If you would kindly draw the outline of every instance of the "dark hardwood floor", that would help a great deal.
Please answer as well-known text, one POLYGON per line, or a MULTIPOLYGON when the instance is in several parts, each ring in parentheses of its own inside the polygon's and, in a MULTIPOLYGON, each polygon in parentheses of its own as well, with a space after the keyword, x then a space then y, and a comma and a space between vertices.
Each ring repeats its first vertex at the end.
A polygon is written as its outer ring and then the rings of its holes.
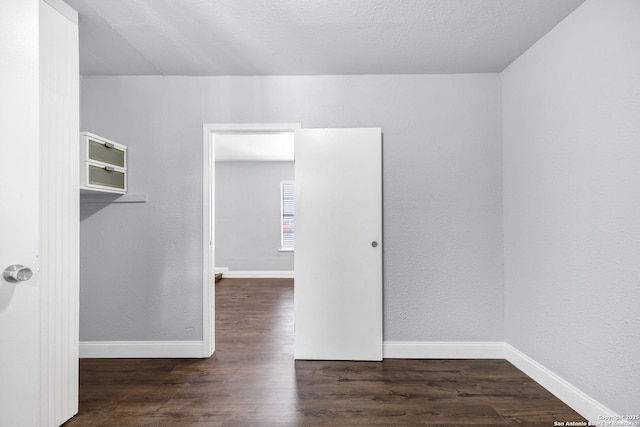
POLYGON ((340 426, 503 426, 508 425, 553 426, 555 421, 585 420, 505 360, 411 360, 389 359, 382 362, 293 361, 293 280, 281 279, 258 280, 224 279, 216 285, 216 354, 209 359, 83 359, 80 363, 80 412, 64 426, 308 426, 317 425, 340 426))

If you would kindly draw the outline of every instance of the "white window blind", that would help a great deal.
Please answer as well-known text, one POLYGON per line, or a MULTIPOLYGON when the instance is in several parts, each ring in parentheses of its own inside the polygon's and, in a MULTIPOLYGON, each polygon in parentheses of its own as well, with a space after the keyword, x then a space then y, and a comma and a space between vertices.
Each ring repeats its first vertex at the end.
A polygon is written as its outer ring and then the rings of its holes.
POLYGON ((294 247, 295 225, 295 218, 294 181, 281 181, 281 245, 282 249, 288 249, 292 250, 294 247))

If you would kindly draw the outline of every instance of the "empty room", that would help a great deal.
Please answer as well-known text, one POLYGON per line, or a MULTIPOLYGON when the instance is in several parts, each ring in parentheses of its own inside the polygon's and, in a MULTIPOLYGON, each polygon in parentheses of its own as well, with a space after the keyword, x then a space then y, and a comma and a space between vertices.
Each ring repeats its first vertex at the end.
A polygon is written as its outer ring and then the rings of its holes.
POLYGON ((460 425, 640 425, 640 25, 639 0, 109 0, 3 0, 0 4, 1 111, 3 224, 0 310, 0 426, 460 425), (286 157, 271 141, 286 138, 286 157))

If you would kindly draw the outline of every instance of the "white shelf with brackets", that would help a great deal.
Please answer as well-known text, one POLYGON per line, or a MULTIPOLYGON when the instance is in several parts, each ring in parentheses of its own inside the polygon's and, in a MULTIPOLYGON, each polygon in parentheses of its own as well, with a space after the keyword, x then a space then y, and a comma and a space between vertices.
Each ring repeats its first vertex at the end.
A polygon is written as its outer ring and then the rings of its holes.
POLYGON ((144 203, 148 202, 148 193, 140 193, 136 194, 128 193, 123 195, 116 193, 109 193, 92 191, 81 193, 80 202, 82 204, 103 204, 126 203, 144 203))

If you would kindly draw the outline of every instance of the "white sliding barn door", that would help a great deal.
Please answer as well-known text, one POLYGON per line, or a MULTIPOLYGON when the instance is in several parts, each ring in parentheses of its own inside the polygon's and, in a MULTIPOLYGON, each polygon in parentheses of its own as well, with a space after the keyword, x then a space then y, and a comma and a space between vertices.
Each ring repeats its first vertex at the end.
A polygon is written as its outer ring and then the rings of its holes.
POLYGON ((295 261, 295 358, 322 360, 382 360, 382 231, 381 128, 360 129, 301 129, 295 131, 295 198, 296 202, 295 261))
POLYGON ((0 426, 58 426, 77 412, 78 398, 78 327, 79 203, 78 176, 79 86, 77 14, 64 2, 55 2, 65 11, 64 16, 43 0, 1 0, 0 5, 0 83, 0 116, 2 120, 0 127, 0 240, 0 426), (17 263, 30 270, 16 270, 13 277, 4 275, 4 269, 17 263))

